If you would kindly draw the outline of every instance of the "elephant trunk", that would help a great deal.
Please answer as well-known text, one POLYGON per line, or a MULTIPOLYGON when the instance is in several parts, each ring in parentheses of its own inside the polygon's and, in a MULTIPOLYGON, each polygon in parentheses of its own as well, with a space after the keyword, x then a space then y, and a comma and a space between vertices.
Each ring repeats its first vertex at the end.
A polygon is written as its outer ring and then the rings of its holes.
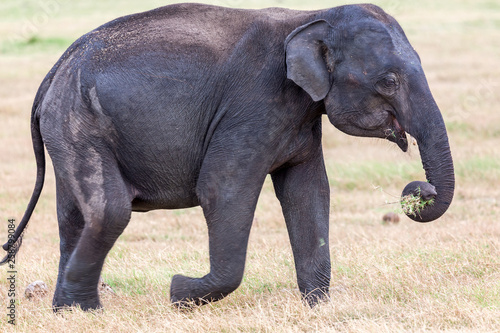
MULTIPOLYGON (((427 222, 435 220, 445 213, 451 203, 454 194, 455 180, 453 163, 444 121, 438 108, 427 86, 420 93, 412 94, 413 98, 409 101, 413 116, 408 125, 408 131, 417 141, 427 182, 415 181, 408 184, 402 192, 402 201, 403 209, 408 217, 418 222, 427 222), (420 197, 420 206, 412 210, 405 209, 405 198, 412 194, 416 197, 420 197)), ((415 92, 421 89, 411 89, 415 92)))

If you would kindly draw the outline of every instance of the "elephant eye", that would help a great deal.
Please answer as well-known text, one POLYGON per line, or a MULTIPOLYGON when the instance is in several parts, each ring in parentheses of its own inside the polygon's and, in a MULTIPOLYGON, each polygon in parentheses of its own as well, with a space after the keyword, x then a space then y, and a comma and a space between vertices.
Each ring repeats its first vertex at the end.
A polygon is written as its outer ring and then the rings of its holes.
POLYGON ((395 78, 389 77, 391 78, 385 78, 383 82, 384 86, 387 88, 392 88, 396 86, 397 84, 397 82, 395 78))
POLYGON ((378 91, 382 94, 385 95, 390 96, 394 94, 399 86, 399 82, 396 76, 396 75, 392 74, 392 73, 379 80, 376 86, 378 91))

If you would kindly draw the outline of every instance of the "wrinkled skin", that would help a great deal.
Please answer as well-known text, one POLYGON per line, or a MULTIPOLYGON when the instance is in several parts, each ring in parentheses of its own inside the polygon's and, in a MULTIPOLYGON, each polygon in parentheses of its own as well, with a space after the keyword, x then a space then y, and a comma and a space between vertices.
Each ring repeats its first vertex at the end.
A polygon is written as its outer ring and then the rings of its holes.
MULTIPOLYGON (((397 22, 377 7, 369 5, 344 6, 320 11, 293 11, 284 9, 240 10, 192 4, 180 4, 117 19, 83 36, 70 47, 42 82, 33 107, 32 126, 33 139, 39 170, 36 189, 29 207, 33 208, 43 183, 43 142, 55 168, 61 258, 53 307, 79 305, 84 309, 100 308, 97 285, 106 255, 129 222, 131 212, 201 206, 208 225, 210 260, 210 272, 201 279, 175 275, 171 284, 171 301, 181 306, 191 301, 200 304, 221 299, 237 288, 243 276, 248 238, 258 197, 266 175, 270 174, 285 217, 294 256, 299 288, 306 302, 311 305, 328 296, 330 265, 328 234, 329 224, 329 186, 324 164, 321 143, 321 116, 326 113, 333 126, 350 135, 385 138, 407 151, 407 132, 417 139, 428 181, 412 183, 405 191, 422 193, 436 201, 412 219, 423 222, 436 219, 445 212, 453 197, 454 173, 444 122, 430 92, 418 57, 397 22)), ((32 212, 28 209, 25 223, 32 212)))

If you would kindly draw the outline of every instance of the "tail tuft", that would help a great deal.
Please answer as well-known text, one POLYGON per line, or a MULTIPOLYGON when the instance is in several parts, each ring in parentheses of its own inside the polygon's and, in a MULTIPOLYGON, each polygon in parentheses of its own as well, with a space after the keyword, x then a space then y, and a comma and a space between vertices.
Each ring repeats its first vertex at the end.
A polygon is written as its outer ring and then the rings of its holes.
POLYGON ((11 244, 8 241, 7 243, 3 245, 3 249, 8 252, 7 253, 4 258, 0 261, 0 266, 5 264, 12 260, 16 255, 21 247, 24 233, 19 236, 19 237, 15 243, 11 244))

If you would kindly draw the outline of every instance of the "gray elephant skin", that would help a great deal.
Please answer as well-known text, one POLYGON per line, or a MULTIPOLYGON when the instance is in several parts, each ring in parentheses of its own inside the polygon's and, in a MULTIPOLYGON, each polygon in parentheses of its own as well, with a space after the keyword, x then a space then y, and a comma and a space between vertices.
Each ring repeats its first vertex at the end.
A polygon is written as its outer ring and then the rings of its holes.
POLYGON ((218 301, 239 287, 243 275, 248 240, 257 201, 266 176, 270 174, 284 215, 293 252, 299 289, 305 302, 312 306, 328 296, 331 271, 329 248, 329 188, 321 145, 321 121, 324 113, 336 128, 350 135, 388 139, 407 151, 407 132, 417 140, 427 180, 409 183, 403 193, 424 194, 435 201, 411 219, 421 222, 435 220, 447 210, 454 193, 454 170, 444 121, 430 91, 418 56, 396 20, 374 5, 351 5, 316 11, 299 11, 277 8, 254 10, 233 9, 197 4, 177 4, 116 19, 84 35, 71 45, 43 80, 34 101, 31 120, 32 137, 37 166, 37 179, 31 200, 13 238, 2 247, 8 252, 4 262, 18 250, 24 229, 33 211, 43 186, 45 167, 44 146, 52 160, 55 172, 60 243, 60 264, 53 304, 55 310, 68 306, 79 306, 84 310, 101 308, 97 287, 105 257, 130 220, 131 212, 201 206, 208 226, 210 262, 210 272, 200 279, 175 274, 171 283, 171 301, 180 306, 218 301))

